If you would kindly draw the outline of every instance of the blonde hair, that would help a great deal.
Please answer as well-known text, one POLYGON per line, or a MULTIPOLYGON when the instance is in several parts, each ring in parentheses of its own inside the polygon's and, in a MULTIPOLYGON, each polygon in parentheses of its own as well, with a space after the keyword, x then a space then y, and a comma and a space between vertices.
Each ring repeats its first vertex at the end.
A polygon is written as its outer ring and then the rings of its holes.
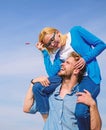
POLYGON ((73 51, 73 52, 70 53, 69 57, 73 57, 75 61, 78 61, 81 57, 79 54, 73 51))
MULTIPOLYGON (((45 35, 54 33, 55 32, 60 32, 56 29, 51 27, 46 27, 43 29, 42 30, 39 35, 39 42, 44 43, 43 41, 45 36, 45 35)), ((48 52, 52 53, 54 50, 54 49, 49 48, 45 48, 49 51, 48 52)))

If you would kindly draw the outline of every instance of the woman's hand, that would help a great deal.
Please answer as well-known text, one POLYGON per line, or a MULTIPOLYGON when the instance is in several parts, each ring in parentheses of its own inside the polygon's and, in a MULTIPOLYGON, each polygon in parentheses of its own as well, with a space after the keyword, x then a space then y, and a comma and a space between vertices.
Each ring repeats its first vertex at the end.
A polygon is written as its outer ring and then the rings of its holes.
POLYGON ((37 49, 41 51, 45 49, 45 47, 43 47, 43 44, 39 42, 37 43, 35 44, 37 45, 35 45, 37 49))
POLYGON ((43 85, 41 86, 45 86, 45 87, 49 86, 50 82, 48 79, 49 78, 45 76, 41 76, 39 77, 38 77, 34 79, 33 80, 34 83, 39 82, 43 85))
POLYGON ((74 67, 76 69, 80 69, 80 70, 84 68, 82 67, 84 67, 86 63, 84 59, 82 58, 80 58, 76 63, 74 67))

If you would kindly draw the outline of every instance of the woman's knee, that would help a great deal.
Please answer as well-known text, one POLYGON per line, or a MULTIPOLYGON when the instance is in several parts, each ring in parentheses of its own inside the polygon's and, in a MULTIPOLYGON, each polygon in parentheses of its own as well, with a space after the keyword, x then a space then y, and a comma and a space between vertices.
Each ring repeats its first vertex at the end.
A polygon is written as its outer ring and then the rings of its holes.
POLYGON ((38 82, 34 84, 32 89, 33 93, 37 91, 41 91, 43 89, 43 85, 42 87, 41 83, 38 82))
POLYGON ((89 107, 86 105, 80 103, 76 105, 75 113, 77 118, 87 118, 89 115, 89 107))

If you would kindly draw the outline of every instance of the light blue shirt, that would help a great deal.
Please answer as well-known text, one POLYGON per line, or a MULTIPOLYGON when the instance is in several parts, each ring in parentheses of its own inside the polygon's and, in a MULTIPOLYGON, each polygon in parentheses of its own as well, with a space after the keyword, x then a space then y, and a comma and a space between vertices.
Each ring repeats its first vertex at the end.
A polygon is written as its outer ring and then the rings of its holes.
POLYGON ((44 129, 42 130, 78 130, 77 120, 76 119, 74 111, 75 111, 76 101, 76 92, 80 91, 79 90, 79 86, 78 85, 73 88, 70 94, 68 94, 63 98, 61 98, 59 94, 61 86, 61 85, 58 87, 57 87, 53 94, 50 96, 49 101, 50 109, 49 111, 49 115, 46 122, 45 121, 44 129))

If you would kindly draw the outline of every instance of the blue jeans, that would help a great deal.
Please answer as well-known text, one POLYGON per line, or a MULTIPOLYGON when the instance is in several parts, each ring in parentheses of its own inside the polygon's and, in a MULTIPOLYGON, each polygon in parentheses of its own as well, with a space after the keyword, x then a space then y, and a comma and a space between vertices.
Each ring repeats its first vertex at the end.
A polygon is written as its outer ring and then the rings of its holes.
MULTIPOLYGON (((77 103, 79 104, 76 104, 76 107, 75 112, 78 123, 79 130, 90 130, 90 118, 89 107, 86 105, 81 103, 77 103)), ((96 98, 100 91, 100 85, 95 84, 88 76, 84 76, 84 77, 80 84, 79 85, 79 91, 82 92, 83 92, 84 89, 88 90, 91 94, 94 100, 96 101, 96 98)))
MULTIPOLYGON (((62 81, 61 77, 60 77, 56 75, 57 76, 51 77, 49 77, 50 85, 49 87, 45 87, 43 86, 39 83, 35 83, 33 87, 34 99, 35 97, 36 103, 36 110, 42 114, 48 114, 49 110, 49 103, 48 99, 50 95, 55 89, 62 81)), ((90 130, 90 115, 88 106, 80 103, 76 104, 75 114, 78 122, 78 124, 79 130, 90 130)), ((92 97, 93 97, 95 101, 96 99, 96 98, 100 91, 100 85, 95 84, 88 76, 85 76, 82 80, 80 84, 79 85, 79 91, 82 92, 83 92, 84 89, 88 90, 92 95, 92 97)))
POLYGON ((35 111, 32 107, 31 113, 33 113, 37 111, 41 113, 42 114, 48 114, 49 112, 49 102, 48 97, 49 99, 50 94, 52 94, 52 93, 56 88, 57 87, 59 86, 62 80, 62 78, 57 75, 56 76, 50 77, 48 78, 50 82, 50 83, 49 87, 45 87, 40 84, 39 82, 34 84, 32 91, 33 91, 34 96, 36 104, 36 108, 34 109, 36 109, 35 111))

